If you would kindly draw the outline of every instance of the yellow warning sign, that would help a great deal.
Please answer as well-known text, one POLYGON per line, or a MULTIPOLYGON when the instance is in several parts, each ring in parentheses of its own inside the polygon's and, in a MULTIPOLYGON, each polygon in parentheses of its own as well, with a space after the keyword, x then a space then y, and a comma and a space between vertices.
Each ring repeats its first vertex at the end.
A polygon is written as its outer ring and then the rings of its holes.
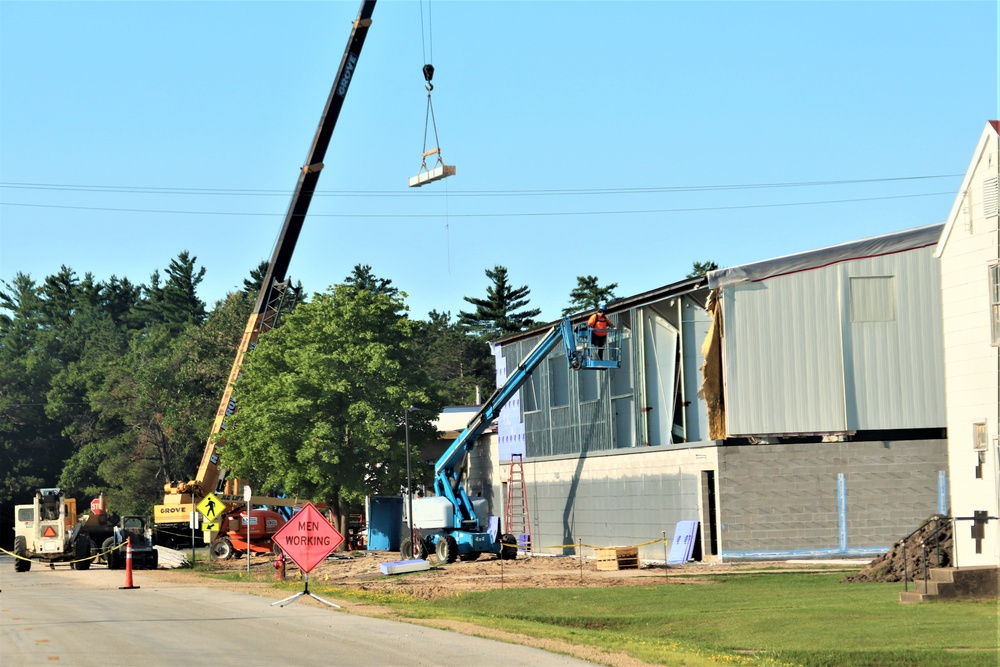
POLYGON ((226 512, 226 506, 214 495, 210 492, 200 501, 196 507, 199 512, 203 515, 208 523, 216 523, 220 516, 226 512))
POLYGON ((218 522, 209 522, 205 521, 207 522, 202 523, 202 530, 206 532, 219 532, 221 529, 221 524, 218 522))

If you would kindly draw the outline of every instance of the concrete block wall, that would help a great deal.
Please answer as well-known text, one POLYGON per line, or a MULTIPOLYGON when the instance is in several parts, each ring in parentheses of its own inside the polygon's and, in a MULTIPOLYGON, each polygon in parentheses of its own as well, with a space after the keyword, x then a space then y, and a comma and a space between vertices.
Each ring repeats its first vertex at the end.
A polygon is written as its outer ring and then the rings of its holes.
MULTIPOLYGON (((593 550, 586 547, 631 546, 661 539, 663 530, 670 541, 678 521, 703 519, 700 485, 702 471, 716 469, 715 446, 682 449, 648 448, 580 457, 527 460, 524 465, 532 524, 533 549, 536 553, 575 554, 577 541, 582 539, 584 556, 593 556, 593 550)), ((663 543, 640 546, 639 558, 663 561, 663 543)))
POLYGON ((939 471, 947 471, 947 445, 945 440, 891 441, 731 446, 719 448, 719 489, 721 550, 723 559, 760 558, 770 554, 780 558, 814 554, 869 555, 888 548, 938 510, 939 471), (838 478, 842 473, 845 504, 841 506, 838 478))

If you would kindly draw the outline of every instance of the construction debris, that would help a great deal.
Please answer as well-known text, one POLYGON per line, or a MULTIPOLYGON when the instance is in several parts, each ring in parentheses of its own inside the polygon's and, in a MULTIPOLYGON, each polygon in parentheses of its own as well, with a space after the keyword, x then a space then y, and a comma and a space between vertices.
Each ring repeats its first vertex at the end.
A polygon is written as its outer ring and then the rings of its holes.
POLYGON ((379 564, 381 574, 386 575, 400 574, 412 572, 429 570, 431 566, 428 561, 421 559, 414 559, 410 560, 398 561, 379 564))
POLYGON ((158 553, 158 564, 160 568, 170 569, 177 568, 185 568, 192 567, 185 552, 172 549, 161 545, 158 545, 154 547, 158 553))
POLYGON ((909 537, 905 543, 905 561, 903 540, 898 541, 889 551, 873 560, 857 574, 843 579, 844 583, 867 582, 902 582, 905 573, 909 580, 922 577, 925 563, 925 546, 926 548, 926 568, 951 566, 952 560, 952 524, 948 517, 941 515, 933 515, 924 522, 921 528, 909 537), (934 534, 940 527, 940 533, 934 534))

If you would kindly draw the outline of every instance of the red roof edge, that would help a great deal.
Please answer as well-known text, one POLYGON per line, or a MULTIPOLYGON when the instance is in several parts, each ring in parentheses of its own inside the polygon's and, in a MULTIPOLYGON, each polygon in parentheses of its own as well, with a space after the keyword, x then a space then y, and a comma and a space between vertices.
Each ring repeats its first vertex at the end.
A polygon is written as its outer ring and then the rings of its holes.
POLYGON ((991 120, 987 122, 993 127, 994 131, 1000 134, 1000 120, 991 120))

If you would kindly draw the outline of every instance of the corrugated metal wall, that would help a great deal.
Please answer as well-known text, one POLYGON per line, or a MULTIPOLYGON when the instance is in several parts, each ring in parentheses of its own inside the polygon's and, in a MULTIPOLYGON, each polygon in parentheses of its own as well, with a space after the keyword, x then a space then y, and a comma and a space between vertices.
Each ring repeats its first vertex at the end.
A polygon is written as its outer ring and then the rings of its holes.
MULTIPOLYGON (((611 315, 621 335, 621 368, 612 371, 568 370, 562 346, 552 351, 521 388, 518 397, 507 405, 520 407, 517 417, 510 412, 510 419, 524 419, 524 455, 529 458, 568 455, 702 440, 707 434, 705 403, 698 395, 702 363, 701 345, 708 327, 708 317, 699 298, 675 297, 611 315)), ((514 370, 541 339, 542 334, 502 345, 497 364, 514 370)), ((501 424, 501 459, 509 460, 509 451, 519 451, 506 441, 516 439, 512 424, 501 424)))
POLYGON ((845 366, 849 377, 846 409, 848 429, 855 430, 907 428, 942 428, 945 424, 943 333, 940 296, 940 266, 930 248, 900 254, 843 264, 840 271, 846 301, 869 303, 862 313, 847 303, 842 311, 845 366), (868 279, 860 276, 892 276, 891 291, 884 292, 884 281, 868 279))
POLYGON ((875 429, 934 428, 944 426, 943 358, 939 268, 930 247, 884 256, 851 261, 754 282, 733 284, 722 288, 727 419, 730 436, 838 432, 875 429))
MULTIPOLYGON (((615 447, 611 426, 608 373, 593 371, 569 371, 565 359, 565 354, 561 346, 552 352, 534 372, 521 391, 534 393, 531 401, 522 400, 526 440, 526 457, 533 457, 576 454, 581 452, 610 450, 615 447), (581 400, 581 376, 585 372, 596 376, 597 400, 581 400), (567 395, 563 405, 553 405, 553 395, 562 396, 562 390, 553 391, 555 373, 564 373, 568 379, 566 385, 567 395)), ((508 368, 514 368, 533 348, 539 340, 540 336, 504 345, 502 349, 508 368)), ((594 393, 592 384, 590 392, 586 394, 589 399, 594 393)))

